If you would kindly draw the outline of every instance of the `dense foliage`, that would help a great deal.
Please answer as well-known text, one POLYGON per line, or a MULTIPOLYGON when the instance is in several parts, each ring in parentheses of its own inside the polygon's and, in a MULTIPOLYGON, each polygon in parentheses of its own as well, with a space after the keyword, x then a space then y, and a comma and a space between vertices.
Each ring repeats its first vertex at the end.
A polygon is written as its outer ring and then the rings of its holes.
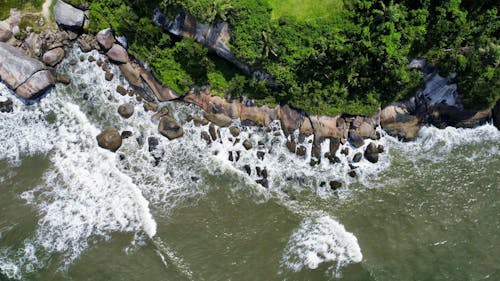
POLYGON ((335 114, 341 112, 356 114, 372 114, 379 106, 389 104, 414 94, 417 88, 422 87, 421 74, 415 70, 410 70, 406 67, 412 58, 422 57, 438 67, 441 72, 456 72, 462 101, 468 108, 484 108, 492 105, 500 96, 500 57, 498 8, 495 0, 478 1, 462 0, 433 1, 427 0, 348 0, 342 8, 336 0, 323 1, 324 5, 334 5, 339 8, 327 15, 318 3, 305 13, 298 9, 277 9, 280 2, 272 0, 138 0, 90 0, 91 32, 111 26, 118 34, 127 36, 131 51, 148 64, 161 81, 181 94, 191 86, 209 84, 217 94, 236 96, 244 94, 266 103, 287 103, 314 114, 335 114), (237 58, 250 65, 252 69, 267 71, 282 87, 281 91, 267 89, 262 83, 244 75, 191 40, 178 38, 163 33, 150 20, 156 6, 172 18, 181 10, 187 11, 202 22, 213 23, 223 20, 229 22, 232 32, 231 47, 237 58), (311 16, 317 10, 318 17, 311 16))

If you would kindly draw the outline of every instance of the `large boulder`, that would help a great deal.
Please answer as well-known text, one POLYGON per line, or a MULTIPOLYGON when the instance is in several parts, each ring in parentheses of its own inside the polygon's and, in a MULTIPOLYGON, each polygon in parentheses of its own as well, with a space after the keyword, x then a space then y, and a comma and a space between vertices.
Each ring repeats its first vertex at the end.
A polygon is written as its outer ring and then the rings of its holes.
POLYGON ((164 136, 171 140, 178 138, 183 136, 184 132, 182 127, 181 126, 176 120, 169 116, 165 116, 161 118, 158 128, 159 133, 164 136))
POLYGON ((205 118, 216 125, 220 127, 227 127, 232 124, 232 119, 229 117, 223 114, 219 114, 207 113, 204 116, 205 118))
POLYGON ((54 82, 50 74, 46 69, 44 64, 39 61, 27 56, 19 50, 5 43, 0 42, 0 79, 10 88, 23 98, 30 99, 36 98, 46 90, 54 85, 54 82))
POLYGON ((65 52, 63 48, 59 47, 48 51, 44 54, 42 59, 45 64, 53 67, 54 66, 58 64, 64 57, 65 56, 65 52))
POLYGON ((127 63, 125 64, 120 64, 119 67, 123 75, 130 84, 136 87, 142 88, 143 86, 142 79, 141 81, 140 73, 133 67, 131 63, 127 63))
POLYGON ((351 129, 350 131, 349 129, 349 140, 352 145, 357 148, 358 148, 364 145, 364 140, 356 130, 351 129))
POLYGON ((111 28, 108 28, 97 33, 96 38, 96 39, 99 44, 103 49, 108 50, 112 48, 115 41, 115 39, 112 31, 111 28))
POLYGON ((378 147, 372 141, 367 147, 364 153, 364 157, 370 162, 373 163, 377 163, 379 159, 379 153, 380 151, 378 147))
POLYGON ((102 132, 96 137, 98 144, 101 148, 107 149, 113 152, 114 152, 119 149, 122 144, 122 138, 120 133, 117 129, 113 128, 108 128, 102 132))
POLYGON ((60 0, 57 0, 56 4, 54 7, 54 17, 59 26, 75 30, 79 30, 83 28, 84 23, 85 19, 85 15, 83 11, 76 8, 60 0))
POLYGON ((404 140, 405 141, 410 141, 415 139, 420 131, 420 127, 419 120, 416 116, 410 115, 399 115, 391 122, 387 122, 381 123, 383 129, 390 135, 404 140))
POLYGON ((130 118, 133 114, 134 112, 134 105, 131 103, 127 103, 120 105, 118 108, 118 112, 120 115, 121 116, 126 119, 130 118))
POLYGON ((5 21, 1 21, 3 22, 0 22, 0 42, 7 42, 13 35, 10 25, 5 21))
POLYGON ((119 63, 124 64, 129 62, 129 59, 127 51, 120 45, 118 44, 113 44, 113 45, 109 51, 107 52, 107 56, 113 61, 119 63))

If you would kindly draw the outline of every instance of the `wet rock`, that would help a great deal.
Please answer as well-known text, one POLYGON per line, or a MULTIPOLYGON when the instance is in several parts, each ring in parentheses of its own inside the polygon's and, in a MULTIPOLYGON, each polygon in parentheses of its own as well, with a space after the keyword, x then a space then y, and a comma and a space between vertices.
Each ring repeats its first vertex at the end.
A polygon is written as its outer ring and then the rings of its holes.
POLYGON ((232 119, 229 117, 223 114, 219 114, 207 113, 205 114, 205 118, 216 125, 220 127, 225 127, 229 126, 232 122, 232 119))
POLYGON ((330 185, 331 190, 334 190, 335 191, 341 188, 342 187, 342 183, 338 181, 330 181, 329 185, 330 185))
POLYGON ((124 139, 130 138, 133 134, 131 131, 126 130, 121 133, 121 138, 124 139))
POLYGON ((54 7, 54 17, 58 25, 67 28, 74 30, 79 30, 83 28, 85 17, 84 12, 60 0, 57 0, 56 4, 54 7))
POLYGON ((0 100, 0 112, 8 113, 13 112, 13 103, 11 99, 7 98, 6 100, 0 100))
POLYGON ((265 168, 261 171, 260 175, 262 178, 266 178, 267 180, 268 176, 268 173, 266 168, 265 168))
POLYGON ((352 161, 355 163, 356 163, 360 162, 363 156, 364 155, 360 152, 359 152, 355 154, 352 161))
POLYGON ((167 116, 165 116, 161 118, 158 128, 159 133, 166 137, 170 140, 172 140, 183 136, 184 132, 182 127, 181 126, 176 120, 171 117, 167 116))
POLYGON ((103 67, 101 66, 105 63, 104 62, 102 59, 98 59, 96 63, 99 67, 103 67))
POLYGON ((327 158, 329 160, 330 164, 340 163, 341 161, 338 157, 333 154, 329 152, 324 154, 325 158, 327 158))
POLYGON ((311 156, 318 160, 322 159, 321 158, 321 145, 319 141, 315 140, 313 143, 311 152, 311 156))
POLYGON ((248 165, 244 165, 244 169, 246 173, 250 176, 251 174, 251 169, 250 165, 246 164, 248 165))
POLYGON ((257 158, 261 160, 264 160, 265 154, 265 152, 261 151, 257 151, 257 158))
POLYGON ((105 80, 110 81, 113 79, 114 75, 114 74, 108 71, 105 73, 105 80))
POLYGON ((71 59, 69 62, 69 64, 73 66, 77 64, 77 60, 75 59, 71 59))
POLYGON ((346 156, 350 155, 349 154, 349 149, 350 148, 346 147, 341 150, 341 154, 345 155, 346 156))
POLYGON ((340 138, 330 138, 330 146, 329 144, 330 153, 333 155, 335 155, 338 150, 340 146, 340 138))
MULTIPOLYGON (((143 84, 139 73, 130 63, 126 63, 124 64, 120 64, 119 67, 122 73, 128 82, 132 85, 138 87, 143 87, 143 84)), ((104 63, 103 68, 105 64, 104 63)))
POLYGON ((256 180, 256 184, 257 183, 266 188, 270 187, 269 186, 269 183, 267 178, 263 178, 263 179, 256 180))
POLYGON ((110 60, 120 64, 125 64, 129 62, 129 59, 127 51, 120 45, 118 44, 113 44, 112 48, 110 49, 109 50, 106 54, 110 60))
POLYGON ((157 104, 153 102, 145 102, 143 105, 143 107, 146 112, 151 111, 156 112, 158 109, 158 104, 157 104))
POLYGON ((57 83, 61 83, 67 85, 71 83, 71 79, 69 75, 60 73, 56 73, 55 78, 57 83))
POLYGON ((115 39, 112 31, 111 28, 106 29, 102 30, 96 35, 96 39, 99 44, 104 50, 108 50, 112 48, 115 41, 115 39))
POLYGON ((291 139, 293 140, 287 140, 286 145, 288 149, 291 153, 295 153, 296 149, 296 144, 295 140, 291 139))
POLYGON ((133 114, 134 112, 134 105, 131 103, 127 103, 120 105, 118 108, 118 112, 120 115, 121 116, 126 119, 130 118, 133 114))
POLYGON ((149 152, 153 152, 158 147, 159 143, 159 142, 158 138, 154 137, 148 137, 148 150, 149 152))
POLYGON ((95 62, 96 60, 94 56, 89 56, 88 59, 89 62, 95 62))
POLYGON ((210 144, 212 141, 210 136, 208 132, 204 131, 202 131, 201 134, 201 138, 206 141, 207 144, 210 144))
POLYGON ((246 139, 242 144, 246 150, 249 150, 253 148, 253 146, 250 140, 246 139))
POLYGON ((355 170, 352 170, 348 172, 348 175, 353 178, 356 177, 357 174, 355 170))
POLYGON ((59 63, 60 62, 61 62, 65 55, 65 52, 63 48, 56 48, 48 51, 44 54, 42 59, 45 64, 53 67, 59 63))
POLYGON ((164 107, 160 109, 159 112, 155 113, 151 118, 154 123, 160 122, 159 121, 163 116, 167 116, 169 112, 169 109, 166 107, 164 107))
POLYGON ((108 128, 102 132, 96 137, 98 144, 100 147, 111 151, 114 152, 119 149, 122 144, 122 140, 121 135, 117 129, 113 128, 108 128))
POLYGON ((119 85, 118 85, 116 89, 116 93, 117 91, 120 95, 124 96, 127 95, 127 91, 123 86, 119 85))
POLYGON ((500 101, 499 99, 496 103, 496 104, 492 111, 492 116, 494 125, 500 130, 500 101))
POLYGON ((297 149, 296 154, 301 157, 305 157, 306 155, 306 147, 302 145, 300 145, 297 149))
POLYGON ((353 130, 349 130, 349 140, 350 142, 354 147, 358 148, 364 145, 364 141, 362 137, 361 137, 357 131, 353 130))
POLYGON ((214 142, 217 138, 217 135, 215 127, 213 124, 210 124, 209 129, 209 133, 211 137, 211 138, 214 142))
POLYGON ((377 151, 380 153, 383 153, 384 151, 385 150, 383 145, 379 144, 377 147, 377 151))
POLYGON ((239 136, 241 131, 240 128, 233 126, 232 125, 229 129, 230 132, 233 137, 237 137, 239 136))
POLYGON ((229 151, 228 155, 228 159, 231 163, 232 162, 234 161, 233 152, 231 151, 229 151))
POLYGON ((364 157, 369 161, 372 163, 377 163, 379 159, 379 151, 377 146, 372 142, 367 147, 364 153, 364 157))

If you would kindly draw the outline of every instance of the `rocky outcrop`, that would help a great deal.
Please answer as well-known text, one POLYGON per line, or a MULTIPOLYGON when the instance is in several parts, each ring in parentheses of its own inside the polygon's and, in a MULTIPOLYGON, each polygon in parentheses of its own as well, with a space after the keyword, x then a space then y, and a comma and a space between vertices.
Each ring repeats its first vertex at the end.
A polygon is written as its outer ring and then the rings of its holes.
POLYGON ((57 0, 56 4, 54 7, 54 17, 58 25, 65 28, 73 30, 80 30, 83 28, 85 20, 85 15, 83 11, 72 6, 60 0, 57 0))
POLYGON ((0 78, 7 86, 13 90, 20 96, 27 99, 33 99, 37 97, 55 84, 49 71, 45 68, 44 64, 32 58, 28 57, 19 50, 7 44, 0 42, 0 78))
POLYGON ((122 138, 120 133, 117 129, 113 128, 108 128, 99 134, 96 138, 99 146, 102 148, 109 150, 113 152, 117 151, 121 146, 122 144, 122 138))
POLYGON ((121 64, 129 63, 129 59, 127 51, 121 45, 117 44, 113 44, 111 48, 106 54, 111 61, 121 64))

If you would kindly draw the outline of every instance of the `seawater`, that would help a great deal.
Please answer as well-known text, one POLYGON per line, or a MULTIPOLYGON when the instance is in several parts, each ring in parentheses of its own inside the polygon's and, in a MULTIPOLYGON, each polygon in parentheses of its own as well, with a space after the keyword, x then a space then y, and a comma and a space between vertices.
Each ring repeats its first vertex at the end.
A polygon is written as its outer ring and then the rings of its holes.
MULTIPOLYGON (((114 91, 117 85, 128 85, 115 66, 111 67, 116 79, 108 82, 97 65, 86 60, 72 67, 67 61, 89 56, 100 57, 97 52, 83 54, 75 49, 57 69, 73 77, 69 86, 58 85, 38 103, 29 106, 14 98, 14 113, 0 113, 0 280, 496 280, 500 278, 499 233, 500 163, 500 132, 490 124, 473 129, 424 128, 415 142, 403 143, 383 133, 377 142, 386 148, 377 165, 361 160, 356 178, 348 177, 349 161, 358 150, 351 147, 348 158, 339 155, 343 162, 333 165, 325 159, 315 167, 310 166, 311 139, 306 139, 307 157, 303 159, 289 153, 279 123, 273 123, 269 132, 264 128, 243 128, 238 143, 226 128, 220 128, 221 138, 208 146, 199 134, 208 128, 184 121, 189 114, 203 114, 195 106, 172 102, 163 103, 183 125, 186 133, 183 138, 169 141, 157 133, 157 123, 135 98, 120 95, 114 91), (108 125, 133 132, 116 153, 100 149, 94 137, 108 125), (135 103, 135 114, 129 119, 119 118, 116 108, 125 101, 135 103), (257 183, 257 168, 268 172, 269 187, 265 188, 257 183), (154 151, 149 152, 148 137, 157 137, 160 143, 154 151), (248 152, 242 147, 242 140, 250 138, 256 147, 248 152), (343 182, 342 188, 334 192, 328 185, 331 180, 343 182), (240 154, 239 161, 228 161, 230 152, 240 154), (245 165, 251 166, 251 176, 245 172, 245 165), (264 159, 259 159, 257 151, 265 152, 264 159)), ((0 99, 14 96, 0 82, 0 99)))

